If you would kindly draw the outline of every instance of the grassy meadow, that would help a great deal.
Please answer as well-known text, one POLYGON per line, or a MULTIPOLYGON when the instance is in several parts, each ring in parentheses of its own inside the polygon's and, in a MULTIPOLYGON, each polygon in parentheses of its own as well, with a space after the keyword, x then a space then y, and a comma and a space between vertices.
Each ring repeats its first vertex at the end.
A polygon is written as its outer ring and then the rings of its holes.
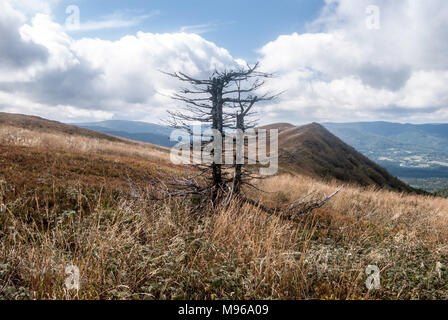
MULTIPOLYGON (((167 150, 146 144, 126 141, 104 141, 77 135, 67 136, 12 127, 1 127, 0 136, 0 299, 420 299, 448 299, 448 199, 401 193, 349 185, 323 207, 295 221, 284 220, 237 199, 213 209, 198 210, 191 198, 158 200, 152 199, 156 192, 151 176, 161 180, 187 173, 191 169, 170 164, 167 150), (381 289, 368 291, 365 284, 367 265, 377 265, 380 270, 381 289), (80 290, 67 290, 65 268, 72 264, 80 269, 80 290)), ((323 182, 306 176, 280 175, 261 181, 259 187, 271 193, 247 190, 266 205, 274 206, 292 202, 307 196, 319 199, 334 192, 341 185, 337 182, 323 182)))

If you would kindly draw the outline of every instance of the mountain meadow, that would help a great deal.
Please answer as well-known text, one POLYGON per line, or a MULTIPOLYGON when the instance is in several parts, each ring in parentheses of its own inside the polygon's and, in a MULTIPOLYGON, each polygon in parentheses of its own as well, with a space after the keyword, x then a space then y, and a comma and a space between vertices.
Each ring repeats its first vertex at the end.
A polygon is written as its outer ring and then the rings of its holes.
MULTIPOLYGON (((327 143, 336 143, 336 148, 340 148, 344 143, 375 163, 371 167, 379 165, 393 175, 414 188, 440 194, 448 187, 448 155, 445 150, 448 150, 448 124, 406 124, 387 122, 358 122, 356 123, 323 123, 318 130, 315 123, 312 136, 318 146, 322 147, 317 140, 317 136, 324 137, 335 136, 327 143), (335 137, 340 139, 337 143, 335 137)), ((170 148, 176 144, 170 140, 171 128, 161 125, 136 121, 111 120, 98 122, 73 124, 79 127, 133 140, 150 143, 170 148)), ((283 150, 283 160, 295 159, 291 164, 298 170, 304 172, 304 158, 293 156, 303 141, 292 138, 292 144, 283 150)), ((347 166, 339 168, 339 173, 335 173, 333 164, 326 161, 320 170, 330 170, 329 176, 342 176, 347 166)), ((266 126, 266 128, 278 128, 282 131, 296 127, 288 122, 266 126)), ((316 147, 313 151, 320 155, 313 158, 321 162, 326 153, 316 147)), ((340 153, 338 162, 343 162, 344 153, 340 153)), ((307 126, 296 130, 306 131, 307 126)), ((309 156, 301 154, 306 159, 311 160, 309 156)), ((345 146, 345 151, 349 150, 345 146)))
POLYGON ((170 149, 39 118, 1 113, 0 122, 0 299, 333 299, 448 299, 448 246, 448 200, 416 190, 401 181, 317 124, 300 127, 277 124, 272 126, 279 129, 280 170, 278 175, 253 182, 256 187, 245 190, 258 204, 253 204, 234 198, 215 206, 209 205, 199 207, 194 196, 160 198, 160 186, 169 185, 171 180, 185 178, 196 170, 189 166, 172 164, 169 159, 170 149), (306 203, 328 198, 331 194, 336 194, 322 206, 293 217, 276 214, 292 203, 306 203), (66 289, 66 267, 72 265, 79 268, 80 285, 77 291, 66 289), (368 290, 366 267, 376 265, 380 272, 380 289, 368 290))

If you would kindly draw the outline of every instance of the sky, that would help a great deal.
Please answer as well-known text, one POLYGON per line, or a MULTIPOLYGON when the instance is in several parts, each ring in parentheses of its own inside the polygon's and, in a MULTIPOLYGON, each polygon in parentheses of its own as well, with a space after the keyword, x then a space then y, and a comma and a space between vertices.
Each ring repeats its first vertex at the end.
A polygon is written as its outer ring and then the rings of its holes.
POLYGON ((168 96, 179 89, 179 83, 161 72, 182 71, 196 77, 207 77, 214 69, 235 68, 243 64, 259 62, 261 70, 276 74, 266 84, 264 90, 284 93, 275 101, 257 106, 260 124, 283 122, 298 124, 313 122, 385 121, 419 123, 448 123, 448 3, 444 0, 292 0, 270 1, 240 0, 217 1, 191 0, 187 1, 93 0, 0 0, 0 111, 33 115, 65 122, 88 122, 113 119, 137 120, 158 123, 167 117, 166 111, 182 107, 168 96))

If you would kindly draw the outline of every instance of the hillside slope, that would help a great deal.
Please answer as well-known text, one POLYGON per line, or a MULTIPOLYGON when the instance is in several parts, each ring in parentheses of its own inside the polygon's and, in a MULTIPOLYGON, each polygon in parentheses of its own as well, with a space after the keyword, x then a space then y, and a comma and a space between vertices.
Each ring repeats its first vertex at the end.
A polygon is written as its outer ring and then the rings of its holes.
POLYGON ((91 138, 101 139, 111 141, 123 141, 122 139, 95 131, 64 124, 60 122, 49 120, 39 117, 19 114, 15 114, 0 112, 0 127, 9 126, 31 130, 35 130, 40 132, 65 134, 69 136, 76 135, 91 138))
POLYGON ((314 123, 299 127, 288 124, 275 124, 263 127, 268 129, 279 128, 279 160, 282 171, 290 173, 298 173, 320 178, 329 179, 335 178, 341 181, 352 182, 365 186, 370 185, 374 185, 400 191, 412 191, 413 189, 391 175, 384 169, 332 134, 320 124, 314 123))
POLYGON ((133 140, 159 145, 165 147, 172 147, 177 143, 170 141, 170 136, 172 129, 164 126, 145 122, 135 121, 113 120, 88 123, 77 123, 73 125, 83 128, 93 130, 104 133, 133 140))
POLYGON ((435 195, 442 197, 448 198, 448 188, 443 188, 445 189, 441 189, 435 192, 435 195))
POLYGON ((168 149, 147 143, 139 142, 117 137, 102 133, 45 119, 39 117, 16 114, 0 113, 0 145, 11 146, 20 146, 54 150, 83 152, 90 154, 104 154, 120 156, 130 156, 146 159, 161 161, 168 161, 168 149))
POLYGON ((413 185, 423 188, 429 191, 448 186, 448 124, 407 124, 383 122, 360 122, 356 123, 323 123, 327 129, 347 143, 385 168, 394 175, 413 185))
MULTIPOLYGON (((269 214, 257 207, 234 199, 221 206, 211 205, 201 209, 187 197, 157 199, 160 195, 155 180, 162 184, 188 173, 188 167, 171 165, 167 157, 154 157, 156 146, 122 141, 111 141, 53 132, 49 133, 33 123, 34 129, 17 128, 10 124, 0 126, 0 299, 194 299, 447 299, 448 272, 437 270, 436 265, 448 266, 448 199, 400 193, 348 185, 322 208, 316 210, 294 222, 269 214), (64 290, 66 266, 78 266, 81 281, 79 291, 64 290), (365 286, 367 265, 376 265, 381 271, 381 289, 369 291, 365 286), (4 140, 3 133, 15 138, 4 140)), ((300 175, 280 175, 259 181, 257 185, 268 193, 251 188, 250 193, 263 204, 276 207, 308 198, 316 202, 341 187, 339 182, 326 182, 300 175)), ((305 145, 318 146, 318 150, 308 147, 310 160, 315 152, 330 152, 334 141, 323 132, 315 138, 320 126, 310 125, 303 128, 284 126, 281 131, 283 148, 297 145, 297 134, 305 145)))
MULTIPOLYGON (((285 123, 281 123, 262 127, 266 129, 279 128, 280 172, 305 174, 309 176, 357 183, 363 186, 374 185, 400 191, 412 191, 412 189, 397 179, 393 177, 385 170, 349 146, 333 135, 321 125, 314 123, 306 126, 298 127, 285 123)), ((132 150, 134 155, 148 159, 154 157, 168 161, 168 150, 161 147, 145 143, 124 139, 95 131, 44 119, 39 117, 14 114, 0 113, 0 143, 24 146, 83 150, 88 153, 126 155, 132 150)), ((111 126, 137 134, 151 128, 153 125, 136 122, 135 127, 131 126, 133 122, 114 121, 103 123, 103 129, 111 126)), ((163 131, 154 133, 163 135, 167 133, 163 131)), ((155 126, 155 130, 161 129, 155 126)))

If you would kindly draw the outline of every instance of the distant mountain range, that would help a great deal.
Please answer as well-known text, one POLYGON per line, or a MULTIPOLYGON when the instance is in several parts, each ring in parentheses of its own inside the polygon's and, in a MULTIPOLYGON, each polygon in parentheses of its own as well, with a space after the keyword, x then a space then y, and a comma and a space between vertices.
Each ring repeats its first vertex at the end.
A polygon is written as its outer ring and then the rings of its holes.
POLYGON ((431 190, 448 186, 448 124, 404 124, 384 122, 362 122, 358 123, 323 123, 328 130, 359 151, 385 168, 394 175, 399 177, 415 186, 431 190))
POLYGON ((118 120, 109 120, 105 121, 88 123, 74 123, 73 125, 81 128, 88 129, 112 135, 138 141, 146 142, 166 147, 173 147, 177 142, 171 142, 170 139, 171 128, 164 126, 145 122, 118 120))
MULTIPOLYGON (((321 125, 314 123, 309 125, 298 127, 288 124, 275 124, 265 128, 279 128, 280 171, 285 172, 301 174, 330 180, 335 179, 365 185, 374 185, 398 191, 415 191, 404 183, 392 176, 385 170, 336 137, 321 125)), ((172 129, 164 126, 142 122, 116 120, 88 123, 81 123, 69 125, 32 116, 10 114, 2 113, 0 117, 0 124, 42 131, 61 133, 69 135, 80 135, 94 137, 101 139, 122 141, 114 136, 170 147, 175 143, 169 140, 172 129)))
MULTIPOLYGON (((448 124, 424 124, 420 125, 383 122, 359 122, 357 123, 322 123, 325 128, 344 142, 389 171, 393 175, 416 187, 432 191, 448 186, 448 124)), ((141 141, 168 147, 172 147, 176 142, 171 142, 169 138, 172 129, 165 126, 150 123, 133 121, 112 120, 99 122, 74 124, 76 126, 134 140, 141 141)), ((289 129, 294 126, 287 124, 275 124, 281 129, 289 129)))

